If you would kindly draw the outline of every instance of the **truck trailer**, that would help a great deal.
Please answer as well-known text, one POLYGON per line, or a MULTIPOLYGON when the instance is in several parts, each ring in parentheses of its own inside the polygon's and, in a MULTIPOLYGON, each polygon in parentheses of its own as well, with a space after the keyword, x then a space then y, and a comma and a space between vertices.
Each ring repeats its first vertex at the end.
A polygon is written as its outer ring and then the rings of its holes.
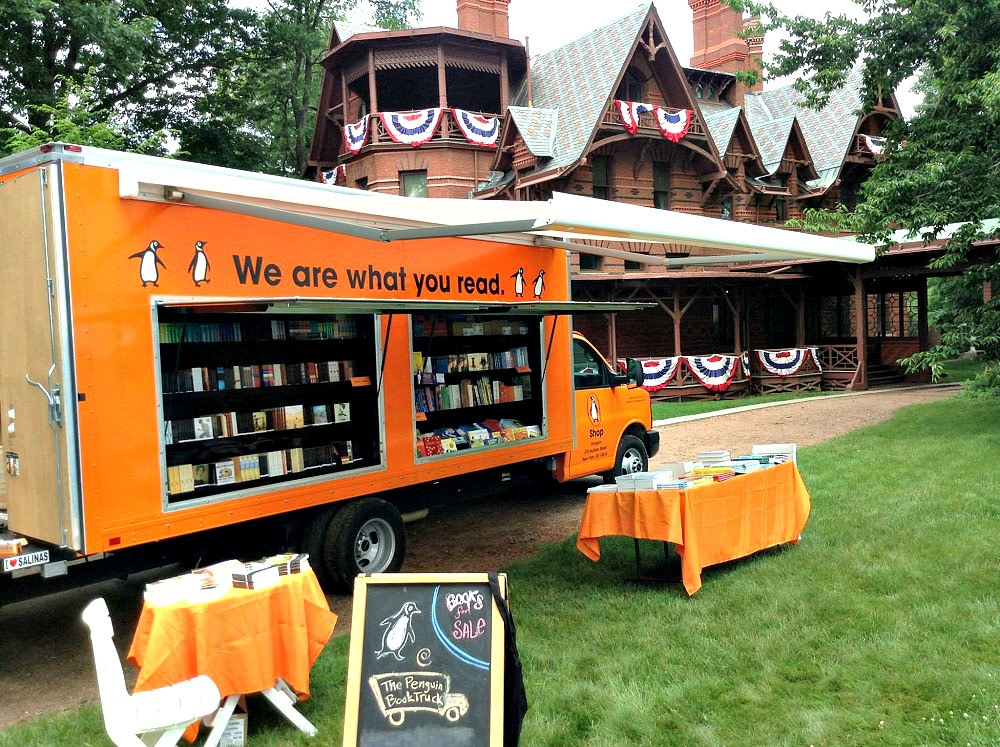
MULTIPOLYGON (((725 240, 703 226, 664 227, 662 210, 606 205, 564 195, 546 203, 489 203, 395 197, 178 161, 56 143, 0 160, 0 448, 5 459, 0 481, 0 604, 174 561, 197 563, 222 555, 283 550, 307 551, 322 583, 330 590, 348 590, 358 573, 397 571, 405 557, 404 519, 450 498, 488 492, 520 477, 570 479, 645 469, 660 444, 640 377, 622 375, 571 326, 574 313, 608 313, 641 306, 572 301, 569 252, 593 250, 573 240, 595 236, 685 239, 726 248, 725 240)), ((868 261, 870 246, 809 236, 785 244, 785 232, 742 226, 729 249, 868 261)))

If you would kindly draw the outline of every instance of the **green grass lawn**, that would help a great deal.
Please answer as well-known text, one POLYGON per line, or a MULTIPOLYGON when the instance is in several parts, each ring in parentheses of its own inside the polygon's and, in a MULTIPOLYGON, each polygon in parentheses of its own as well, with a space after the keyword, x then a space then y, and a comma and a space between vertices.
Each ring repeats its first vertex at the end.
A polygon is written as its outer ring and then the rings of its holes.
POLYGON ((805 392, 797 393, 789 392, 764 395, 755 395, 733 399, 713 400, 696 400, 680 402, 653 402, 652 407, 653 420, 659 420, 698 414, 751 405, 770 403, 832 394, 828 392, 805 392))
POLYGON ((961 382, 974 379, 976 375, 982 372, 985 364, 985 360, 981 358, 959 358, 944 363, 944 376, 941 380, 942 383, 953 382, 961 382))
MULTIPOLYGON (((812 497, 812 514, 797 547, 768 551, 703 572, 704 587, 690 599, 678 586, 636 585, 626 580, 634 571, 631 539, 604 539, 600 563, 592 563, 575 550, 574 538, 541 549, 535 558, 507 569, 530 703, 522 745, 731 745, 740 746, 997 745, 1000 741, 1000 510, 996 486, 1000 480, 1000 401, 952 399, 903 409, 890 421, 798 452, 798 463, 812 497)), ((338 744, 342 726, 348 640, 339 637, 328 647, 312 672, 313 696, 301 709, 321 730, 321 744, 338 744)), ((0 732, 0 745, 107 744, 96 705, 0 732)), ((251 745, 316 744, 278 718, 266 704, 251 701, 251 745)), ((658 544, 645 544, 649 566, 660 553, 658 544)))

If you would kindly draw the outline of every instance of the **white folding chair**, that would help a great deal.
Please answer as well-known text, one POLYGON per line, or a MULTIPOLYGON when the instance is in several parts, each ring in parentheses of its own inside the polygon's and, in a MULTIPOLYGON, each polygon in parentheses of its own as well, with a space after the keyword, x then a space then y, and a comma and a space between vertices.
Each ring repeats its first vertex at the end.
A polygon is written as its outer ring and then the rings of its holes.
POLYGON ((101 597, 88 604, 81 616, 90 631, 99 690, 106 730, 113 743, 119 747, 144 747, 148 745, 163 747, 176 744, 187 727, 218 709, 221 698, 218 688, 209 677, 202 675, 174 685, 153 690, 131 694, 127 691, 121 662, 113 642, 113 628, 106 603, 101 597))
POLYGON ((787 444, 758 444, 752 446, 752 455, 763 456, 783 456, 797 465, 796 458, 796 443, 787 444))

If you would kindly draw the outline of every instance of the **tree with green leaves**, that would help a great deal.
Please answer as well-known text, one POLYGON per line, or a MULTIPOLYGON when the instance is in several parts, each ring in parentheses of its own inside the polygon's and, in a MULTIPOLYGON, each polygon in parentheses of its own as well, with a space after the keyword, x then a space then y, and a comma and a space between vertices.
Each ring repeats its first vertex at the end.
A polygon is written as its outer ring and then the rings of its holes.
MULTIPOLYGON (((242 64, 217 80, 216 89, 199 104, 191 121, 181 128, 181 149, 193 160, 245 167, 246 160, 258 160, 257 170, 295 176, 301 175, 307 165, 322 75, 319 60, 327 49, 333 24, 357 9, 357 0, 268 0, 258 19, 253 40, 242 64), (221 141, 235 148, 230 154, 216 147, 221 141)), ((373 22, 384 28, 406 28, 419 18, 419 0, 373 0, 373 22)))
POLYGON ((10 131, 24 133, 51 128, 51 108, 57 108, 72 86, 84 86, 94 94, 87 108, 110 115, 110 121, 130 148, 182 120, 186 112, 212 88, 216 71, 230 69, 243 54, 254 14, 230 7, 225 0, 190 0, 181 4, 172 0, 4 0, 0 7, 0 123, 10 131))
MULTIPOLYGON (((995 248, 987 253, 973 243, 989 237, 981 221, 1000 217, 1000 10, 999 0, 858 0, 866 21, 829 13, 822 19, 783 16, 771 4, 744 0, 725 0, 731 7, 761 16, 763 30, 783 29, 787 35, 765 73, 779 76, 797 74, 795 86, 807 96, 809 105, 822 107, 831 92, 845 84, 847 73, 856 65, 862 65, 864 86, 861 95, 866 111, 913 74, 924 97, 911 120, 895 122, 888 131, 888 157, 880 161, 863 187, 863 200, 852 215, 844 211, 810 211, 802 225, 808 229, 846 228, 860 232, 865 239, 885 246, 893 229, 906 228, 934 239, 948 224, 964 224, 946 243, 944 256, 935 263, 942 268, 964 268, 966 290, 983 286, 983 282, 997 277, 1000 266, 995 248)), ((941 320, 946 344, 909 360, 911 366, 935 369, 959 347, 974 340, 990 361, 1000 360, 1000 298, 984 302, 982 292, 974 302, 967 291, 955 297, 957 302, 967 304, 966 313, 941 320)))

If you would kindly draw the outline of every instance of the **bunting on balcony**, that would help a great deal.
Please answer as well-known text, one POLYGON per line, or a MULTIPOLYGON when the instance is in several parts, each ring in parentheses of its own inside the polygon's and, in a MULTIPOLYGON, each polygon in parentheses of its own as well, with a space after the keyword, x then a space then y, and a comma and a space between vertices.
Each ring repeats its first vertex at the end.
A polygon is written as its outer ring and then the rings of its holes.
POLYGON ((676 375, 679 369, 681 358, 680 356, 662 359, 651 359, 642 361, 644 380, 641 387, 647 391, 655 391, 669 385, 676 375))
POLYGON ((370 115, 365 115, 362 119, 352 124, 346 124, 343 131, 344 141, 348 151, 352 154, 357 154, 364 145, 367 139, 369 126, 370 115))
POLYGON ((346 165, 342 164, 333 169, 322 172, 323 180, 324 184, 342 185, 346 183, 346 165))
POLYGON ((458 128, 469 143, 492 149, 496 149, 500 130, 500 119, 496 117, 487 117, 460 109, 451 108, 453 119, 458 128))
POLYGON ((654 107, 653 111, 658 127, 665 138, 675 143, 679 142, 688 132, 691 125, 693 114, 692 110, 683 109, 676 112, 670 112, 660 107, 654 107))
POLYGON ((750 359, 748 351, 743 351, 740 357, 744 376, 746 378, 750 378, 750 359))
POLYGON ((739 356, 712 355, 708 356, 685 356, 684 360, 693 377, 703 386, 710 391, 723 391, 729 388, 736 372, 736 366, 740 360, 739 356))
POLYGON ((410 145, 416 147, 428 142, 434 135, 443 114, 443 108, 431 108, 429 109, 406 112, 380 112, 379 116, 386 131, 390 138, 397 143, 410 145))
POLYGON ((653 111, 654 107, 649 104, 640 102, 624 101, 615 99, 614 102, 615 110, 625 129, 632 135, 636 134, 639 124, 639 117, 641 114, 653 111))
POLYGON ((803 348, 801 349, 769 350, 755 350, 756 357, 764 370, 773 375, 783 377, 796 375, 807 362, 812 361, 818 371, 822 371, 817 348, 803 348))
POLYGON ((874 137, 867 135, 862 135, 863 142, 868 151, 875 155, 881 155, 884 153, 886 145, 886 138, 880 137, 874 137))

